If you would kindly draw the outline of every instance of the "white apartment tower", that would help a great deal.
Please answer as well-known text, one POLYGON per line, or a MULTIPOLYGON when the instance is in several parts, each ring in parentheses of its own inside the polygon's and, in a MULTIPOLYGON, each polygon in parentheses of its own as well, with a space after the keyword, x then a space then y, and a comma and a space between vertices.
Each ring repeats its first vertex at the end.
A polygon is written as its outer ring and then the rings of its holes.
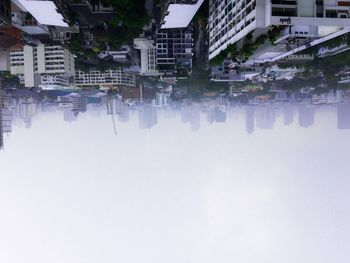
POLYGON ((23 76, 24 80, 25 87, 32 87, 36 86, 35 79, 35 74, 66 74, 70 76, 74 76, 75 70, 74 55, 68 50, 60 46, 45 46, 47 45, 30 46, 26 45, 23 49, 19 50, 15 50, 10 52, 10 68, 11 74, 16 75, 23 76))
POLYGON ((310 37, 313 39, 321 38, 345 29, 350 26, 350 0, 209 0, 210 15, 209 20, 210 41, 209 48, 209 59, 213 58, 226 48, 229 44, 233 44, 244 38, 248 34, 257 29, 263 30, 268 28, 273 25, 281 25, 287 28, 286 32, 291 35, 305 37, 310 37))

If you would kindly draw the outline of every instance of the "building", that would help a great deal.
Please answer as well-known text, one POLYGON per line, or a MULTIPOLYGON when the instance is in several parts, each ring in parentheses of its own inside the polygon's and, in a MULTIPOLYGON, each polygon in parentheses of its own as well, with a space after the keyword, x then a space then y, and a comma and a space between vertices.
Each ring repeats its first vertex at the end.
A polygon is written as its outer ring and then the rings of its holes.
POLYGON ((139 114, 139 128, 142 129, 149 129, 156 125, 158 122, 158 115, 157 108, 153 107, 152 105, 146 104, 144 105, 142 105, 138 112, 139 114))
POLYGON ((300 105, 299 108, 299 123, 300 127, 308 128, 314 124, 315 116, 314 109, 312 106, 300 105))
POLYGON ((105 60, 112 60, 119 63, 126 63, 130 61, 131 49, 128 45, 122 45, 122 47, 118 50, 114 50, 116 51, 109 50, 101 51, 99 55, 99 58, 105 60))
POLYGON ((14 50, 10 52, 10 68, 11 74, 15 75, 19 75, 23 76, 24 82, 25 87, 34 87, 38 85, 35 80, 35 74, 66 74, 70 76, 74 76, 75 70, 74 55, 68 50, 60 46, 45 46, 47 45, 30 46, 26 45, 23 49, 14 50))
POLYGON ((338 104, 337 107, 337 128, 343 130, 345 129, 348 130, 350 129, 350 103, 345 103, 343 104, 338 104))
POLYGON ((18 29, 12 26, 8 25, 6 26, 0 26, 0 51, 6 51, 8 52, 15 49, 19 49, 23 48, 23 32, 18 29))
POLYGON ((277 116, 276 115, 276 110, 270 106, 265 106, 267 107, 256 107, 256 115, 255 113, 256 121, 256 126, 261 129, 273 129, 276 121, 277 116))
MULTIPOLYGON (((114 98, 112 101, 113 112, 115 114, 117 114, 118 120, 120 122, 128 122, 130 118, 130 113, 128 104, 123 101, 119 96, 118 98, 114 98)), ((112 112, 110 113, 111 115, 112 113, 112 112)))
POLYGON ((156 60, 157 68, 161 73, 166 74, 175 75, 179 77, 187 78, 191 72, 192 68, 193 40, 192 29, 193 28, 189 27, 185 29, 170 29, 166 30, 158 29, 156 33, 156 60))
POLYGON ((62 31, 65 32, 69 31, 69 26, 53 1, 21 0, 11 0, 11 19, 13 26, 30 35, 46 35, 50 36, 52 32, 58 32, 62 31))
POLYGON ((335 90, 337 91, 332 90, 330 91, 325 93, 319 94, 313 94, 312 97, 312 103, 315 104, 333 104, 341 102, 342 98, 342 91, 340 90, 335 90))
POLYGON ((41 75, 37 75, 38 78, 37 82, 40 83, 39 86, 40 88, 45 89, 50 89, 52 86, 53 88, 58 86, 62 87, 66 87, 70 86, 72 77, 67 74, 54 74, 56 75, 50 74, 43 74, 41 75))
POLYGON ((32 119, 37 115, 38 111, 38 106, 33 97, 24 97, 23 98, 19 98, 17 106, 17 109, 19 118, 23 120, 25 128, 31 128, 32 124, 32 119))
POLYGON ((135 49, 140 50, 140 74, 146 76, 155 76, 159 75, 159 73, 156 67, 156 47, 154 43, 154 40, 142 37, 134 39, 134 47, 135 49))
POLYGON ((254 107, 250 106, 249 105, 246 109, 245 114, 245 123, 246 133, 249 135, 253 133, 255 129, 255 120, 254 122, 255 111, 254 107))
POLYGON ((73 122, 77 120, 77 116, 73 110, 73 106, 72 103, 68 102, 69 103, 59 103, 59 107, 63 112, 63 120, 66 122, 73 122))
POLYGON ((154 100, 154 104, 156 107, 160 107, 160 108, 168 106, 170 99, 170 93, 158 92, 156 92, 156 98, 154 100))
POLYGON ((124 72, 123 69, 111 69, 106 71, 94 70, 90 70, 89 72, 85 72, 78 70, 75 75, 75 84, 80 87, 97 86, 121 86, 136 87, 136 76, 132 74, 124 72))
POLYGON ((331 0, 322 1, 308 0, 289 0, 285 1, 281 0, 231 0, 227 1, 217 0, 209 0, 209 59, 213 58, 230 45, 238 42, 254 31, 254 38, 262 34, 266 34, 268 29, 272 26, 280 26, 280 34, 274 42, 280 44, 271 47, 254 59, 260 63, 276 61, 308 48, 345 33, 349 32, 350 21, 349 17, 350 11, 350 6, 348 1, 331 0))
POLYGON ((1 78, 0 80, 0 150, 2 150, 4 146, 4 142, 3 137, 4 136, 3 127, 2 115, 3 107, 3 97, 4 93, 1 88, 1 78))
POLYGON ((0 27, 11 23, 11 0, 0 0, 0 27))
POLYGON ((0 49, 0 72, 3 71, 9 71, 10 69, 9 56, 9 52, 7 51, 1 51, 0 49))
POLYGON ((213 66, 211 69, 211 81, 220 82, 242 82, 247 80, 251 80, 262 73, 263 72, 263 68, 261 66, 257 65, 245 65, 243 66, 233 62, 232 59, 226 59, 219 65, 213 66))
POLYGON ((87 98, 85 95, 77 93, 72 93, 67 96, 69 96, 69 100, 72 104, 72 111, 76 113, 76 115, 80 112, 86 112, 87 108, 87 98))
POLYGON ((161 3, 161 11, 162 15, 161 22, 161 29, 178 28, 186 28, 190 23, 194 16, 197 12, 202 4, 203 4, 204 0, 163 0, 161 3), (181 15, 181 19, 179 19, 179 15, 181 15))
POLYGON ((286 104, 284 105, 283 106, 284 123, 284 125, 291 125, 293 123, 294 119, 294 108, 292 104, 286 104))

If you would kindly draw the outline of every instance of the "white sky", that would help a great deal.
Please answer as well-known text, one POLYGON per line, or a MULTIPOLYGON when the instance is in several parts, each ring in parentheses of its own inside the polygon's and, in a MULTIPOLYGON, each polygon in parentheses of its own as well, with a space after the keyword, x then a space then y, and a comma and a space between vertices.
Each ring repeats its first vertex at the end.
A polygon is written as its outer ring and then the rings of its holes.
POLYGON ((292 126, 284 126, 280 119, 273 130, 257 130, 250 136, 245 134, 245 119, 243 114, 232 114, 226 123, 209 125, 202 116, 201 130, 193 132, 178 119, 161 119, 156 127, 148 131, 139 130, 136 116, 127 124, 118 124, 119 136, 113 136, 110 116, 93 117, 87 114, 80 117, 77 123, 64 123, 59 113, 44 113, 34 122, 31 129, 18 128, 6 139, 5 151, 0 152, 0 262, 13 263, 97 263, 140 263, 195 263, 230 262, 255 263, 327 263, 332 262, 347 263, 350 256, 349 161, 350 131, 336 130, 336 111, 317 111, 315 125, 307 129, 298 127, 296 120, 292 126))

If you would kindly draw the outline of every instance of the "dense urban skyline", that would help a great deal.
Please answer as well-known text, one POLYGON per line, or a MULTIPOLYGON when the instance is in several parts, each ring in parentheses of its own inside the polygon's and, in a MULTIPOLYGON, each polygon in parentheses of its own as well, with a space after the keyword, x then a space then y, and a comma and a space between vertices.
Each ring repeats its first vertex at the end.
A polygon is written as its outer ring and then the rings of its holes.
POLYGON ((350 0, 0 0, 0 263, 316 263, 348 263, 350 257, 349 160, 350 138, 350 0))

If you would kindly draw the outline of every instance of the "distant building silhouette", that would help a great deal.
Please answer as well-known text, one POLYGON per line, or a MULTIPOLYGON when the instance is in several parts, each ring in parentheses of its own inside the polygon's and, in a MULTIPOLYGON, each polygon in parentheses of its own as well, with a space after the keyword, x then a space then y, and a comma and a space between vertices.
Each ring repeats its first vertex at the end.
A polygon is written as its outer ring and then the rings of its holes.
MULTIPOLYGON (((4 142, 3 137, 4 134, 3 129, 2 112, 3 108, 3 91, 1 89, 1 85, 0 88, 0 150, 2 150, 4 146, 4 142)), ((0 80, 0 86, 1 84, 1 78, 0 80)))
POLYGON ((157 110, 154 106, 150 105, 144 105, 140 108, 139 113, 139 128, 142 129, 149 129, 156 125, 158 122, 158 115, 157 110))
POLYGON ((283 109, 284 117, 284 125, 291 125, 293 123, 294 119, 294 110, 293 105, 289 104, 285 104, 287 105, 284 105, 283 109))
POLYGON ((269 107, 257 107, 255 116, 256 118, 256 126, 261 129, 273 129, 276 119, 276 114, 275 109, 272 108, 268 106, 269 107))
POLYGON ((304 127, 306 128, 312 126, 314 123, 314 108, 309 106, 304 105, 300 105, 299 108, 299 123, 300 127, 304 127))
POLYGON ((254 107, 247 107, 246 110, 246 130, 247 134, 252 134, 254 132, 255 128, 254 113, 255 115, 254 107))
POLYGON ((80 112, 86 112, 87 106, 87 100, 86 96, 83 95, 78 93, 71 93, 69 96, 70 102, 72 103, 73 107, 73 111, 80 112))
POLYGON ((337 107, 337 128, 340 129, 350 129, 350 103, 346 103, 344 104, 339 104, 337 107))

